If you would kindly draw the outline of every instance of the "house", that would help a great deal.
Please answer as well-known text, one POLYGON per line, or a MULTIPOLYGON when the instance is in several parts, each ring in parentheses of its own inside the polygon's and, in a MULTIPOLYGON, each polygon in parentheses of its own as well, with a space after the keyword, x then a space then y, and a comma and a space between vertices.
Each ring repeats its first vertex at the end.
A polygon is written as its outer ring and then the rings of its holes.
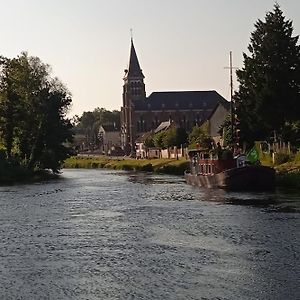
POLYGON ((229 113, 230 108, 230 104, 228 103, 219 103, 211 113, 207 120, 208 124, 208 131, 209 135, 213 138, 216 143, 220 141, 221 137, 219 132, 220 128, 220 127, 229 113))
POLYGON ((110 155, 111 153, 112 148, 116 148, 121 146, 120 133, 120 131, 113 125, 101 125, 99 128, 98 136, 100 143, 100 149, 102 153, 106 155, 110 155))

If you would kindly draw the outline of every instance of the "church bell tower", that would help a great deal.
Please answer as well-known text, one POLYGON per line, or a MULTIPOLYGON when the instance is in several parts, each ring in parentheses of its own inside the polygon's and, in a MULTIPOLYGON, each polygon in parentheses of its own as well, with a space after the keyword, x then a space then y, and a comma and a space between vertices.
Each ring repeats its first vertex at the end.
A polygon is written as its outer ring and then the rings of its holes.
POLYGON ((134 105, 135 101, 144 100, 146 97, 144 78, 145 78, 140 67, 132 39, 131 40, 131 45, 129 63, 129 67, 125 70, 125 74, 123 78, 124 82, 123 89, 123 105, 121 109, 121 138, 122 146, 126 153, 127 154, 133 153, 135 149, 136 130, 135 125, 136 123, 134 111, 134 105))

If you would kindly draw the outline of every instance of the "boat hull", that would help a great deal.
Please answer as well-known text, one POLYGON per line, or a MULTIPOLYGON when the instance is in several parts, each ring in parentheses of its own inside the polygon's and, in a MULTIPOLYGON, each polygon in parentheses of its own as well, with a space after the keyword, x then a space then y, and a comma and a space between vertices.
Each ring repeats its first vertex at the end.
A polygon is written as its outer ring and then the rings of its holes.
POLYGON ((209 174, 205 175, 201 174, 197 174, 185 173, 185 178, 188 184, 201 187, 214 188, 220 188, 234 190, 266 190, 273 189, 275 185, 275 170, 269 167, 258 165, 250 165, 242 167, 229 169, 224 171, 217 174, 209 174))

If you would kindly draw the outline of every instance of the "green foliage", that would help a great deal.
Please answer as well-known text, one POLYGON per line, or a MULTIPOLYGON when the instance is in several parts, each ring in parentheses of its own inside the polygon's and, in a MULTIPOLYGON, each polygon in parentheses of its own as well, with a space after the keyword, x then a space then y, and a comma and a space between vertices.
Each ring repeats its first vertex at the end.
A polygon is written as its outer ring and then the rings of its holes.
POLYGON ((166 132, 165 131, 161 131, 154 135, 153 140, 154 146, 158 148, 165 148, 164 139, 166 135, 166 132))
POLYGON ((177 131, 175 127, 168 129, 163 137, 163 144, 164 148, 173 147, 171 146, 176 146, 177 142, 177 131))
POLYGON ((187 142, 187 134, 185 130, 186 129, 173 127, 165 131, 162 131, 158 133, 153 136, 153 143, 155 147, 162 148, 175 147, 173 146, 181 147, 181 145, 185 145, 187 142))
POLYGON ((273 11, 267 13, 264 21, 258 20, 255 25, 255 30, 251 35, 251 41, 248 47, 250 55, 244 54, 244 67, 236 72, 240 84, 239 89, 235 96, 237 113, 241 123, 241 137, 242 141, 265 140, 274 129, 278 134, 282 134, 286 122, 294 122, 299 120, 300 110, 300 103, 299 99, 300 89, 300 48, 298 44, 298 36, 292 36, 293 29, 291 20, 286 20, 278 4, 275 4, 273 11))
POLYGON ((188 137, 189 147, 190 148, 195 148, 198 146, 202 147, 200 148, 211 149, 213 141, 209 134, 208 133, 208 124, 205 123, 205 124, 199 127, 200 126, 194 126, 191 132, 188 137))
POLYGON ((286 141, 289 141, 295 147, 300 146, 300 121, 295 121, 291 122, 285 122, 285 123, 282 130, 282 139, 286 141))
POLYGON ((232 142, 231 124, 231 118, 230 113, 225 119, 222 125, 221 125, 218 133, 219 133, 221 137, 222 135, 223 141, 224 146, 230 145, 232 142))
POLYGON ((50 169, 54 172, 58 172, 64 159, 68 157, 69 149, 63 145, 64 143, 72 140, 71 123, 65 116, 71 104, 71 95, 60 81, 56 78, 50 78, 50 67, 42 62, 39 58, 28 56, 26 52, 12 59, 2 58, 1 62, 0 83, 0 140, 2 140, 8 162, 12 162, 16 165, 32 171, 36 169, 50 169))
POLYGON ((66 160, 64 164, 64 168, 103 168, 123 170, 132 171, 137 171, 150 172, 163 173, 177 175, 183 175, 185 170, 188 169, 189 161, 182 159, 177 160, 171 159, 137 159, 139 160, 131 159, 111 159, 107 157, 83 157, 77 156, 75 157, 71 157, 66 160))
POLYGON ((76 123, 75 132, 79 134, 84 134, 86 139, 86 144, 88 145, 99 146, 101 142, 98 135, 100 126, 109 126, 109 127, 117 130, 120 129, 120 112, 116 110, 110 111, 103 108, 97 108, 92 111, 84 112, 81 117, 75 118, 74 122, 76 123))
POLYGON ((300 162, 300 150, 298 150, 295 156, 295 160, 296 162, 300 162))
POLYGON ((275 165, 278 165, 283 164, 289 161, 290 159, 290 155, 285 153, 276 153, 275 156, 275 165))
POLYGON ((181 145, 186 145, 187 143, 188 135, 185 129, 180 127, 176 129, 176 145, 177 147, 181 147, 181 145))
POLYGON ((153 139, 154 135, 151 135, 147 137, 144 143, 144 145, 148 148, 154 147, 155 146, 154 143, 153 139))

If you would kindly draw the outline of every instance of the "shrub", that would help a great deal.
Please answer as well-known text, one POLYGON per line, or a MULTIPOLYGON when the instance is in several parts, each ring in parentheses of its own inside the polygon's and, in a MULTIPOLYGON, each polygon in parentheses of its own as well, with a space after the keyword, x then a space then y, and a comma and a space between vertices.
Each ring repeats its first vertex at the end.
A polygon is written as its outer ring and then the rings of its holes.
POLYGON ((290 157, 288 154, 282 153, 276 153, 275 156, 275 164, 278 165, 285 163, 289 161, 290 157))

